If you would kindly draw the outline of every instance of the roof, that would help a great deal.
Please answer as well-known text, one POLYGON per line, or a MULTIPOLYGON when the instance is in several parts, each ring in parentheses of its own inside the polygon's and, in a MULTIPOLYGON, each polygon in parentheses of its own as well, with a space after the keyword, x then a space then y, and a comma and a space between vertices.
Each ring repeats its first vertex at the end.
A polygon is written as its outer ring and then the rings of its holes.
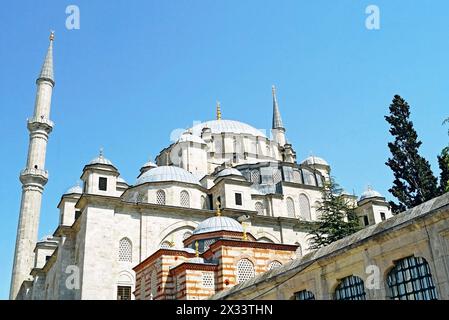
POLYGON ((199 136, 188 133, 183 133, 178 140, 178 142, 192 142, 200 144, 206 144, 206 142, 200 137, 199 136))
POLYGON ((197 228, 193 231, 193 235, 201 234, 210 232, 219 231, 228 231, 243 232, 242 226, 239 222, 234 219, 228 217, 220 216, 214 216, 203 221, 199 224, 197 228))
POLYGON ((149 170, 142 174, 136 181, 136 185, 142 184, 148 182, 155 182, 174 181, 200 185, 199 181, 193 174, 186 170, 182 168, 174 166, 161 166, 149 170))
POLYGON ((238 170, 234 168, 227 168, 222 170, 215 176, 220 177, 222 177, 232 175, 242 176, 241 172, 238 170))
POLYGON ((301 164, 312 165, 320 165, 329 166, 328 162, 322 158, 314 156, 309 156, 301 162, 301 164))
POLYGON ((379 192, 375 190, 370 187, 368 187, 367 190, 362 193, 360 197, 359 201, 366 199, 372 198, 383 197, 379 192))
POLYGON ((38 79, 48 80, 54 84, 54 80, 53 61, 53 39, 51 35, 50 42, 44 62, 40 73, 38 79))
POLYGON ((213 134, 228 133, 245 134, 249 135, 262 137, 266 138, 266 135, 259 130, 245 123, 233 120, 210 120, 212 121, 207 121, 196 125, 186 131, 186 132, 190 132, 194 135, 200 137, 204 128, 209 128, 213 134))
POLYGON ((111 161, 104 157, 102 153, 99 153, 101 154, 97 157, 93 159, 89 162, 89 165, 98 164, 113 165, 111 161))
POLYGON ((74 186, 68 189, 65 193, 66 194, 82 194, 83 192, 83 190, 81 186, 77 185, 74 186))

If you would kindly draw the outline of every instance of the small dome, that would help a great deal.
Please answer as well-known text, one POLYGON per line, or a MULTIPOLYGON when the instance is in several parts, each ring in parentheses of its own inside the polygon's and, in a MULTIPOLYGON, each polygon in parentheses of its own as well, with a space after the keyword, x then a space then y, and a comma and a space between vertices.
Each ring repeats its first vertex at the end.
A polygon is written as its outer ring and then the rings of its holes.
POLYGON ((242 228, 241 224, 234 219, 228 217, 220 216, 215 216, 205 220, 201 222, 198 226, 193 232, 193 234, 200 234, 217 231, 226 231, 243 232, 243 228, 242 228))
POLYGON ((301 164, 310 165, 318 165, 329 166, 328 162, 326 161, 322 158, 314 156, 309 156, 308 158, 304 159, 301 163, 301 164))
POLYGON ((242 176, 241 172, 238 170, 234 168, 228 168, 221 170, 217 175, 217 177, 222 177, 232 175, 242 176))
POLYGON ((206 144, 206 143, 201 137, 194 135, 190 133, 183 133, 179 139, 178 138, 178 142, 192 142, 200 144, 206 144))
POLYGON ((148 182, 155 182, 174 181, 187 183, 200 185, 199 181, 193 174, 182 168, 174 166, 161 166, 149 170, 142 174, 137 180, 136 185, 142 184, 148 182))
POLYGON ((113 166, 112 162, 104 157, 103 155, 103 151, 101 149, 99 155, 99 156, 93 159, 89 162, 89 165, 98 164, 102 164, 109 165, 113 166))
POLYGON ((150 161, 146 162, 142 167, 143 168, 154 168, 158 166, 154 163, 155 162, 150 161))
POLYGON ((373 198, 383 197, 378 191, 374 190, 370 187, 368 187, 366 191, 364 191, 360 197, 359 201, 366 199, 373 198))
POLYGON ((83 192, 83 190, 81 186, 77 185, 75 186, 74 186, 68 189, 65 193, 66 194, 82 194, 83 192))

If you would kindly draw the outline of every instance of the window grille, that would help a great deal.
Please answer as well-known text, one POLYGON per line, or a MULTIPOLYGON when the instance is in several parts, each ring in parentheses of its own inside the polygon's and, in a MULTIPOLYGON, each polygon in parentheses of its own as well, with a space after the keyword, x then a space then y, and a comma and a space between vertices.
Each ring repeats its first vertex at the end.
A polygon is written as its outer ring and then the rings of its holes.
POLYGON ((273 183, 276 184, 282 181, 282 175, 280 170, 278 169, 276 169, 273 174, 273 183))
POLYGON ((260 172, 257 170, 253 170, 252 172, 251 170, 250 178, 250 182, 252 182, 254 184, 259 184, 260 182, 260 172))
POLYGON ((166 196, 164 191, 162 190, 158 190, 156 193, 156 203, 159 205, 165 205, 166 203, 166 196))
POLYGON ((122 238, 119 243, 119 261, 128 262, 132 262, 132 245, 131 241, 127 238, 122 238))
POLYGON ((315 186, 316 184, 314 175, 311 171, 304 169, 303 168, 303 172, 304 184, 308 185, 312 185, 315 186))
POLYGON ((217 240, 213 239, 208 239, 204 241, 204 251, 208 250, 210 248, 210 244, 211 245, 217 240))
POLYGON ((295 217, 295 209, 294 202, 292 198, 288 197, 286 200, 287 209, 288 217, 295 217))
POLYGON ((293 171, 293 181, 296 183, 301 183, 302 185, 302 179, 301 175, 299 171, 293 171))
POLYGON ((432 277, 428 263, 424 258, 411 256, 396 262, 394 267, 389 273, 387 277, 387 283, 390 290, 390 298, 396 300, 438 300, 437 295, 432 277))
POLYGON ((310 203, 306 195, 302 194, 299 196, 299 200, 300 216, 305 220, 311 220, 310 203))
POLYGON ((156 270, 154 269, 151 273, 150 280, 151 294, 154 300, 155 296, 156 298, 157 293, 158 283, 158 279, 156 270))
POLYGON ((212 272, 203 272, 202 275, 202 285, 205 289, 206 288, 214 289, 215 286, 214 281, 214 273, 212 272))
POLYGON ((99 187, 98 185, 99 190, 103 191, 107 191, 107 178, 103 177, 99 177, 99 187))
POLYGON ((282 265, 282 263, 278 261, 274 260, 276 261, 273 261, 269 264, 268 269, 269 270, 275 269, 281 267, 282 265))
POLYGON ((264 213, 264 206, 262 202, 256 202, 255 205, 255 209, 259 215, 263 215, 264 213))
POLYGON ((254 277, 255 276, 255 272, 253 263, 249 260, 245 258, 238 261, 237 266, 237 283, 241 283, 254 277))
POLYGON ((180 192, 180 203, 182 207, 186 207, 189 208, 190 206, 190 197, 188 192, 184 190, 180 192))
POLYGON ((342 279, 335 291, 335 300, 366 300, 366 294, 364 288, 364 283, 362 279, 356 276, 351 275, 342 279))
POLYGON ((295 295, 295 300, 315 300, 315 298, 314 294, 310 291, 306 290, 301 290, 303 291, 296 292, 295 295))
POLYGON ((240 193, 235 193, 235 204, 241 206, 242 204, 242 194, 240 193))
POLYGON ((117 300, 131 300, 131 287, 129 286, 118 286, 117 289, 117 300))

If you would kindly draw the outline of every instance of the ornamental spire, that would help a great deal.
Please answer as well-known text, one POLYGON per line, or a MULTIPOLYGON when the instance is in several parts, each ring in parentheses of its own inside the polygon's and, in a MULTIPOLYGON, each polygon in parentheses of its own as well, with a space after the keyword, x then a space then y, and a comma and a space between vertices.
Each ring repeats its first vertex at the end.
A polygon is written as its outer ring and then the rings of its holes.
POLYGON ((220 102, 218 101, 217 100, 216 107, 216 116, 217 120, 221 120, 222 117, 221 110, 220 102))
POLYGON ((273 106, 273 112, 272 129, 282 129, 284 128, 279 109, 276 94, 276 89, 274 85, 272 86, 273 106))
POLYGON ((44 62, 41 71, 37 80, 47 80, 51 82, 54 86, 55 81, 54 81, 53 60, 53 47, 54 37, 55 39, 54 31, 51 31, 50 36, 49 38, 50 42, 44 62))

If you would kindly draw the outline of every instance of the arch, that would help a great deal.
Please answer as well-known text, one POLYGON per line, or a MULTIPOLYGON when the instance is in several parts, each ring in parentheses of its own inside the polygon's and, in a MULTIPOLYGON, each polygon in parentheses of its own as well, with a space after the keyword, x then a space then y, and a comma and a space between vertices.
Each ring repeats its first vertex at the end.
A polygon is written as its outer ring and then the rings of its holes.
POLYGON ((241 259, 237 262, 236 270, 237 268, 237 283, 241 283, 250 279, 254 277, 255 276, 255 272, 254 265, 249 259, 245 258, 241 259))
POLYGON ((299 197, 299 213, 301 218, 307 221, 311 220, 311 215, 310 202, 308 198, 305 194, 300 194, 299 197))
POLYGON ((268 270, 272 270, 278 268, 282 266, 282 263, 281 262, 277 260, 274 260, 270 262, 268 266, 268 270))
POLYGON ((302 248, 299 242, 297 242, 294 244, 298 246, 298 247, 295 252, 297 260, 298 259, 302 258, 303 255, 302 248))
POLYGON ((259 201, 258 200, 255 204, 255 209, 259 215, 264 215, 265 209, 263 202, 259 201))
POLYGON ((315 296, 314 296, 313 292, 312 292, 308 290, 300 290, 302 291, 295 292, 294 300, 315 300, 315 296))
POLYGON ((119 244, 118 256, 118 260, 124 262, 132 262, 132 243, 130 239, 126 237, 120 239, 119 244))
POLYGON ((166 240, 164 241, 160 244, 160 248, 163 249, 168 249, 173 247, 173 243, 170 242, 166 240))
POLYGON ((393 268, 388 272, 386 280, 389 291, 389 298, 395 300, 437 300, 438 297, 431 273, 430 267, 425 258, 421 257, 409 256, 395 262, 393 268))
POLYGON ((161 205, 165 205, 166 203, 166 194, 164 190, 157 190, 156 195, 156 204, 161 205))
POLYGON ((165 228, 159 233, 158 238, 159 239, 163 240, 170 236, 172 233, 177 232, 177 231, 182 229, 186 229, 189 231, 193 231, 198 225, 197 223, 190 221, 179 221, 170 225, 165 228))
POLYGON ((273 243, 274 243, 272 240, 266 237, 261 237, 257 239, 258 242, 273 243))
POLYGON ((258 239, 265 238, 267 238, 271 242, 276 243, 280 243, 281 241, 274 235, 273 234, 266 231, 258 231, 256 235, 258 239))
POLYGON ((201 209, 207 210, 208 209, 209 209, 207 198, 203 195, 201 197, 201 209))
POLYGON ((287 197, 286 201, 287 213, 288 217, 294 218, 295 216, 295 208, 294 201, 291 197, 287 197))
POLYGON ((335 300, 366 300, 366 295, 364 283, 361 278, 357 276, 352 275, 344 278, 340 280, 335 289, 335 297, 334 295, 335 300))
POLYGON ((191 231, 188 231, 184 232, 184 233, 182 237, 183 240, 185 240, 191 236, 192 236, 193 233, 191 231))
POLYGON ((183 207, 189 208, 190 206, 190 196, 188 192, 189 191, 183 190, 180 193, 180 205, 183 207))

